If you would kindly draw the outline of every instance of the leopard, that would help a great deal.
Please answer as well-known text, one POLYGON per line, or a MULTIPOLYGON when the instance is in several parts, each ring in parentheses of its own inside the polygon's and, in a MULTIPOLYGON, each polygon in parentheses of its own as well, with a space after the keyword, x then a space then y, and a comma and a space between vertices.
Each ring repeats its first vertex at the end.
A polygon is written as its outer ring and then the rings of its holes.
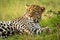
POLYGON ((16 33, 25 34, 30 34, 31 35, 36 34, 40 34, 42 31, 42 29, 40 25, 39 24, 40 19, 41 21, 41 17, 44 11, 45 11, 45 7, 42 7, 38 5, 26 5, 26 11, 25 11, 23 16, 21 17, 19 17, 15 19, 8 21, 0 21, 0 36, 2 37, 6 37, 12 35, 16 33))

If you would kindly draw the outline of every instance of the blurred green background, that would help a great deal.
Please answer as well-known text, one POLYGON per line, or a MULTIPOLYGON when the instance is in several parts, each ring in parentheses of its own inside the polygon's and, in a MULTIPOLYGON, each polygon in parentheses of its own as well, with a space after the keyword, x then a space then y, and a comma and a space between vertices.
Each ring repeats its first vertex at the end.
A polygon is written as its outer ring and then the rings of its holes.
POLYGON ((27 4, 31 5, 34 4, 42 6, 44 6, 46 10, 45 11, 42 16, 42 18, 40 22, 40 26, 43 27, 49 26, 47 27, 51 28, 51 33, 48 34, 44 32, 41 34, 37 36, 37 35, 32 36, 34 37, 23 35, 17 35, 17 34, 11 37, 10 36, 7 38, 2 39, 1 37, 1 40, 60 40, 60 0, 0 0, 0 21, 8 21, 18 17, 22 16, 26 10, 24 9, 26 9, 25 6, 27 4))

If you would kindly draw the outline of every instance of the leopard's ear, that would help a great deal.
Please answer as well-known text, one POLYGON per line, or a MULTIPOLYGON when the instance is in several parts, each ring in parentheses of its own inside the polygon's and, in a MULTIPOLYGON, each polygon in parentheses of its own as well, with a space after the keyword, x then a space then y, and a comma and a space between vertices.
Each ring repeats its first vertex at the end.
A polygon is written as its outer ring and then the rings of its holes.
POLYGON ((26 4, 25 8, 26 7, 27 8, 31 5, 26 4))

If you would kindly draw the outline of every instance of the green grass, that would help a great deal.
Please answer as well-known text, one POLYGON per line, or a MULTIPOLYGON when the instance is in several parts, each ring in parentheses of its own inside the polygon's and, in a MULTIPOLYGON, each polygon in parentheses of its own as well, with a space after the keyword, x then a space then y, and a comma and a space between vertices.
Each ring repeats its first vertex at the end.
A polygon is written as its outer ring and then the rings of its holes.
POLYGON ((10 36, 6 38, 0 38, 0 40, 60 40, 60 13, 58 17, 57 14, 54 14, 53 12, 49 12, 49 10, 53 10, 55 13, 58 13, 58 11, 60 11, 60 0, 0 0, 0 21, 8 21, 11 20, 20 16, 22 16, 24 14, 25 10, 26 9, 25 6, 27 4, 31 5, 31 4, 37 4, 37 5, 44 6, 46 10, 45 10, 45 12, 43 13, 43 15, 42 15, 42 20, 40 21, 40 24, 42 27, 45 27, 48 26, 49 28, 51 28, 51 33, 48 34, 48 33, 46 33, 44 32, 41 34, 40 35, 33 35, 33 36, 30 36, 30 35, 19 35, 19 34, 13 35, 13 36, 10 36), (44 14, 48 14, 48 16, 44 16, 44 14), (51 16, 50 16, 51 15, 51 16), (49 17, 50 16, 50 17, 49 17))

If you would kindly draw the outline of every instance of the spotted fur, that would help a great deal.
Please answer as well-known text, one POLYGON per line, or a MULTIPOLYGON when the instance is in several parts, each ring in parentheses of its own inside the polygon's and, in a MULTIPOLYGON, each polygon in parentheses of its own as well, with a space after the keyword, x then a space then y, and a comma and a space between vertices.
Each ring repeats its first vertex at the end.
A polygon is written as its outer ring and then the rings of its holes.
POLYGON ((0 22, 0 36, 6 36, 4 37, 11 35, 13 35, 15 33, 23 33, 24 35, 24 33, 32 35, 34 34, 38 34, 41 33, 42 29, 39 25, 39 21, 41 18, 41 16, 45 9, 44 7, 41 7, 37 5, 27 5, 27 8, 25 13, 23 17, 20 18, 20 17, 11 21, 5 22, 0 22))

